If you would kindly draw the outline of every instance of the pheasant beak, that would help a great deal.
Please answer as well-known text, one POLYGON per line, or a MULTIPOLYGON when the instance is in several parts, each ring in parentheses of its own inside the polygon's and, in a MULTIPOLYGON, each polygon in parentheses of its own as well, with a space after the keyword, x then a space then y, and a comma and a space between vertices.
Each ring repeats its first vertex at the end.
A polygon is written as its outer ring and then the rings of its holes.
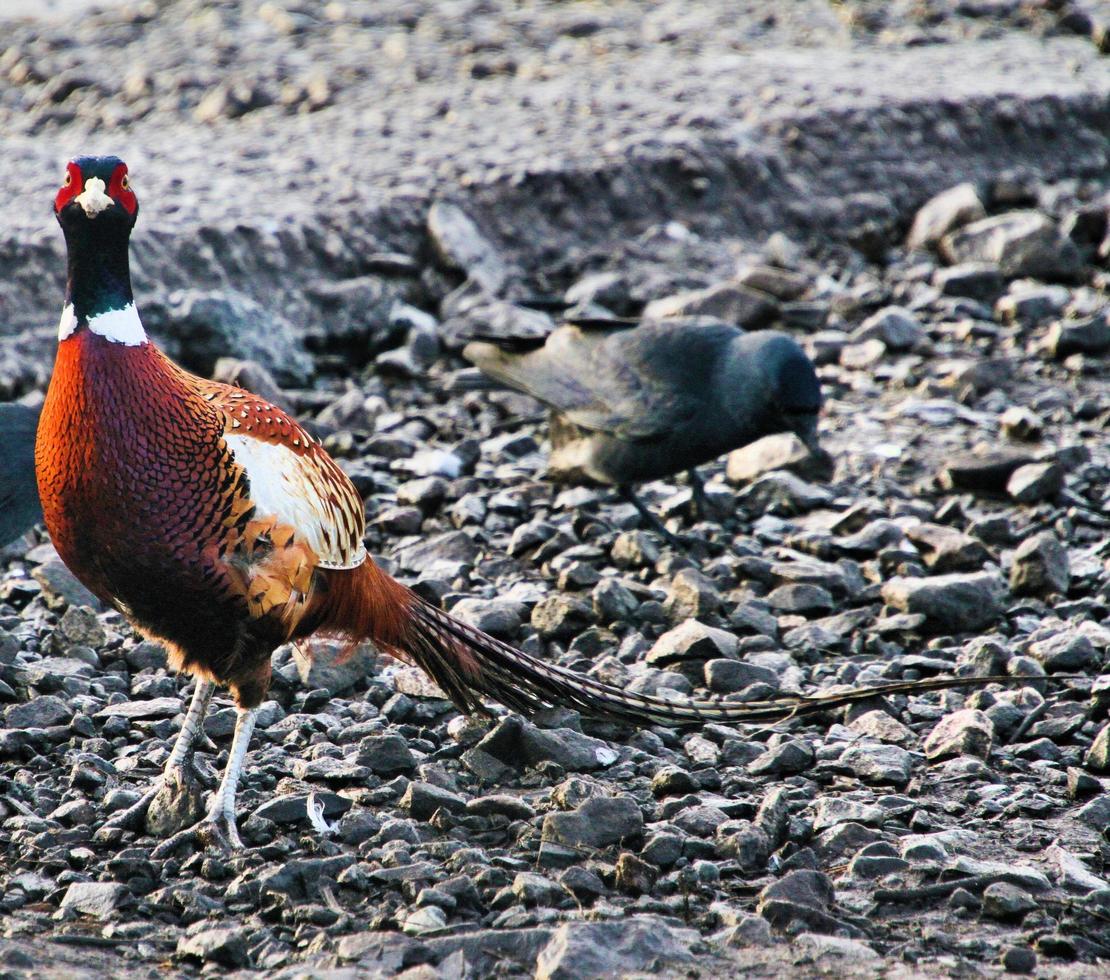
POLYGON ((97 177, 90 177, 85 183, 83 192, 74 198, 75 203, 81 206, 88 218, 93 218, 113 205, 115 201, 105 193, 106 186, 103 180, 97 177))

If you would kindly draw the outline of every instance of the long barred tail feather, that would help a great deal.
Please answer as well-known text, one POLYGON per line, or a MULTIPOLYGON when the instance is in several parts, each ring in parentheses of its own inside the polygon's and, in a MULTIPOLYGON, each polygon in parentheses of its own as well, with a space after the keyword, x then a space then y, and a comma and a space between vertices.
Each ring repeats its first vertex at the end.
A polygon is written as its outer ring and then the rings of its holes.
MULTIPOLYGON (((940 677, 887 683, 817 695, 791 696, 763 701, 734 702, 717 699, 671 701, 628 691, 531 656, 464 623, 420 598, 369 561, 353 570, 327 572, 327 587, 302 624, 303 636, 318 630, 357 642, 367 638, 404 661, 420 666, 462 711, 489 713, 482 699, 489 698, 526 715, 554 705, 574 708, 586 715, 638 725, 695 726, 710 722, 765 723, 815 713, 880 696, 986 685, 1027 683, 1045 678, 1014 676, 940 677)), ((1053 680, 1068 680, 1055 674, 1053 680)))
POLYGON ((586 715, 638 725, 686 726, 715 722, 753 723, 781 721, 794 716, 815 713, 880 696, 1001 683, 1028 682, 1039 678, 1008 676, 941 677, 887 683, 828 694, 786 697, 767 701, 732 702, 720 700, 695 700, 671 701, 630 692, 579 673, 539 660, 462 622, 413 595, 406 637, 399 645, 409 657, 429 673, 463 712, 485 711, 478 697, 483 694, 523 714, 554 705, 574 708, 586 715))

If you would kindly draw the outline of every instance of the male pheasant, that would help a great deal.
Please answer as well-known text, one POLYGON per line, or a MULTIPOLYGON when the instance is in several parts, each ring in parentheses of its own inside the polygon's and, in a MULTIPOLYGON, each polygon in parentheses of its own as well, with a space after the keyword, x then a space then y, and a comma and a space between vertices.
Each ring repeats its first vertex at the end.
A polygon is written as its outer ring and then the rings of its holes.
MULTIPOLYGON (((172 363, 149 341, 134 306, 128 266, 128 240, 139 210, 126 165, 116 157, 81 157, 69 163, 54 205, 68 248, 68 279, 56 363, 37 434, 36 469, 46 524, 62 559, 97 596, 124 614, 139 632, 165 645, 171 665, 196 677, 195 692, 166 767, 162 785, 183 784, 206 709, 217 684, 230 688, 239 710, 225 773, 203 821, 163 844, 163 851, 191 838, 240 846, 234 814, 236 788, 259 706, 270 684, 270 655, 277 645, 322 632, 356 641, 367 639, 426 670, 463 711, 480 710, 483 694, 522 712, 555 703, 638 724, 772 721, 882 694, 983 682, 983 677, 896 683, 831 696, 752 703, 693 701, 675 703, 624 691, 529 656, 451 618, 384 573, 365 554, 363 506, 352 484, 314 438, 285 412, 246 391, 193 376, 172 363)), ((116 823, 136 827, 143 823, 154 789, 116 823)))

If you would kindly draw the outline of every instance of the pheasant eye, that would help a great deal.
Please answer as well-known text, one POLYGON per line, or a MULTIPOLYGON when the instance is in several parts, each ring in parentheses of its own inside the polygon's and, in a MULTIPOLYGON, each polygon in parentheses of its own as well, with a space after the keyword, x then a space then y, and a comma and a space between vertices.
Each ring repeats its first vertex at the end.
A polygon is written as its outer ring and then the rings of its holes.
POLYGON ((68 171, 65 173, 64 186, 70 186, 72 183, 72 173, 68 171))
POLYGON ((121 189, 125 191, 129 189, 129 182, 128 177, 125 173, 121 180, 121 189))

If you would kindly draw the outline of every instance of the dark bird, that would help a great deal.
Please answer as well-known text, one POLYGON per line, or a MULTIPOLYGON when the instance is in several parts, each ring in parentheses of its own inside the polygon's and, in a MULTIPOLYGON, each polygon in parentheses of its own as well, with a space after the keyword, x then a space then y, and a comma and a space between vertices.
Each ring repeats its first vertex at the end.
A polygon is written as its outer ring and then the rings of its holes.
POLYGON ((43 518, 35 476, 34 453, 35 437, 39 416, 39 411, 17 403, 0 404, 0 547, 14 541, 43 518))
POLYGON ((81 157, 69 163, 54 205, 68 249, 68 280, 55 367, 38 430, 36 468, 46 524, 62 559, 89 589, 128 618, 138 632, 165 645, 172 667, 195 676, 195 690, 161 782, 113 823, 133 830, 146 825, 150 801, 159 789, 190 785, 195 742, 215 686, 229 687, 237 705, 237 720, 225 772, 204 819, 159 845, 157 856, 194 840, 240 845, 234 814, 236 789, 258 710, 271 681, 271 652, 280 644, 319 633, 375 644, 426 671, 463 712, 481 710, 484 696, 526 713, 554 703, 638 725, 770 721, 887 693, 982 683, 982 678, 898 683, 831 696, 751 703, 664 700, 631 693, 524 654, 450 617, 383 572, 364 550, 364 506, 350 481, 312 436, 284 411, 246 391, 193 376, 169 361, 147 337, 133 301, 127 244, 139 210, 126 165, 115 157, 81 157))
POLYGON ((690 320, 627 321, 590 319, 569 321, 542 338, 475 339, 464 348, 463 355, 494 381, 536 398, 551 409, 549 477, 558 482, 614 485, 658 531, 663 529, 631 489, 634 484, 687 470, 698 506, 705 507, 704 490, 694 468, 771 433, 795 432, 813 452, 821 453, 816 436, 822 397, 813 363, 790 337, 776 330, 748 333, 720 321, 690 320))

